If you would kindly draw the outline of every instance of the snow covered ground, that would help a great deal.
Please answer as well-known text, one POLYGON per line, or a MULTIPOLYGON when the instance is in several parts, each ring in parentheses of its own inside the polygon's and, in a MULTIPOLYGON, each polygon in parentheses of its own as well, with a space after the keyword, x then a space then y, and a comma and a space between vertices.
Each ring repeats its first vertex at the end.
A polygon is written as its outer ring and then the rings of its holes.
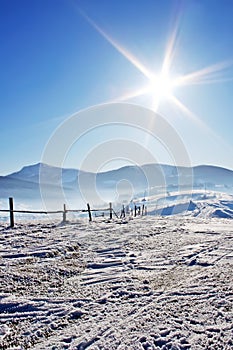
POLYGON ((104 218, 97 218, 91 224, 84 218, 63 225, 57 222, 29 223, 18 223, 12 230, 5 223, 0 224, 0 349, 74 349, 78 350, 117 349, 233 349, 233 220, 215 218, 179 215, 167 217, 149 216, 109 221, 104 218))
POLYGON ((187 216, 187 215, 202 218, 226 218, 233 219, 233 195, 221 192, 193 190, 192 192, 172 192, 167 195, 163 196, 160 195, 148 198, 148 200, 143 204, 146 204, 148 213, 151 215, 160 215, 165 216, 181 214, 187 216))

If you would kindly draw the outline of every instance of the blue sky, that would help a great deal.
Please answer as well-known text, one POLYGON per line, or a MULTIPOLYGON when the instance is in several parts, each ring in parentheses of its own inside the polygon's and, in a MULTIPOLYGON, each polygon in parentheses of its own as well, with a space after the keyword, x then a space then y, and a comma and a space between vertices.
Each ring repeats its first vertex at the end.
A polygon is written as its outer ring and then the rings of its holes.
MULTIPOLYGON (((160 73, 167 50, 169 41, 176 28, 176 40, 173 49, 174 53, 169 72, 172 77, 182 77, 204 69, 198 76, 189 77, 187 84, 177 84, 171 92, 182 105, 178 106, 165 97, 157 107, 157 112, 161 113, 177 132, 184 143, 193 165, 202 164, 215 164, 233 169, 233 140, 232 135, 233 121, 233 2, 229 0, 188 0, 184 1, 166 0, 32 0, 0 0, 0 116, 1 120, 0 137, 1 157, 0 174, 4 175, 19 169, 23 166, 41 161, 44 148, 56 128, 74 113, 94 105, 111 101, 120 101, 133 103, 153 109, 153 97, 151 93, 128 99, 122 97, 145 86, 150 82, 143 72, 132 62, 132 57, 151 73, 160 73)), ((79 167, 89 150, 103 142, 115 139, 120 135, 126 139, 138 141, 138 132, 107 127, 99 136, 97 132, 87 135, 85 139, 72 146, 63 164, 68 167, 79 167)), ((161 151, 155 158, 164 163, 169 162, 169 158, 161 151)), ((125 161, 114 161, 114 167, 123 165, 125 161)), ((152 141, 150 152, 155 147, 152 141)))

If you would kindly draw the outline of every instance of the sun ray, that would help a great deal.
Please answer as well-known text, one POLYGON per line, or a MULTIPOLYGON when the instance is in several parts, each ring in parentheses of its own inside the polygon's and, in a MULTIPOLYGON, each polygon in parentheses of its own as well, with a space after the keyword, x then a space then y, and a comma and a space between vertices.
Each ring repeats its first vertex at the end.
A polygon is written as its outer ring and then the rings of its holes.
POLYGON ((80 12, 82 15, 93 28, 103 37, 120 53, 132 64, 146 77, 150 79, 151 75, 151 72, 130 52, 121 45, 108 34, 101 28, 89 17, 82 11, 80 9, 80 12))
POLYGON ((169 97, 171 98, 170 99, 176 107, 181 110, 181 112, 185 114, 185 116, 189 118, 192 122, 200 127, 200 129, 205 130, 207 134, 212 135, 215 139, 219 141, 224 142, 224 140, 217 134, 199 117, 194 113, 177 98, 173 95, 169 97))
POLYGON ((197 71, 178 77, 175 81, 175 86, 180 86, 207 83, 211 83, 215 81, 221 82, 219 75, 220 74, 226 69, 232 66, 233 62, 231 61, 224 61, 206 67, 197 71))
POLYGON ((174 27, 167 43, 167 44, 160 72, 157 74, 151 71, 144 65, 129 50, 125 48, 101 28, 79 8, 79 12, 94 29, 124 57, 148 79, 148 86, 128 92, 117 98, 112 99, 113 102, 120 101, 126 101, 140 96, 147 95, 151 96, 152 109, 156 112, 158 111, 161 100, 164 98, 175 106, 194 123, 219 140, 223 141, 213 130, 194 113, 187 108, 174 94, 173 88, 180 86, 195 85, 218 83, 225 81, 232 81, 233 77, 223 77, 223 71, 232 66, 233 61, 225 61, 214 64, 193 72, 179 76, 173 80, 171 77, 171 70, 176 52, 179 39, 180 29, 180 22, 182 11, 176 11, 176 19, 174 27))
MULTIPOLYGON (((231 82, 233 81, 233 77, 228 77, 230 78, 218 78, 220 79, 215 78, 203 79, 204 80, 194 81, 184 85, 187 85, 185 86, 202 85, 207 85, 218 84, 227 82, 231 82)), ((179 86, 181 85, 177 85, 175 82, 175 86, 179 86)))
POLYGON ((176 52, 176 48, 178 43, 179 38, 180 20, 181 16, 181 12, 180 10, 179 15, 176 16, 176 21, 170 37, 169 38, 162 65, 162 69, 161 70, 162 74, 167 74, 170 72, 171 68, 174 58, 176 52))
POLYGON ((128 92, 112 100, 114 100, 114 102, 119 101, 125 101, 141 96, 146 95, 148 92, 148 86, 135 90, 128 92))
POLYGON ((151 109, 156 113, 158 111, 159 105, 160 102, 158 98, 154 98, 152 101, 151 109))
POLYGON ((171 96, 170 97, 170 101, 175 104, 175 106, 179 108, 188 118, 197 124, 199 124, 200 127, 205 127, 206 125, 197 115, 189 110, 187 106, 186 106, 177 98, 173 95, 171 96))

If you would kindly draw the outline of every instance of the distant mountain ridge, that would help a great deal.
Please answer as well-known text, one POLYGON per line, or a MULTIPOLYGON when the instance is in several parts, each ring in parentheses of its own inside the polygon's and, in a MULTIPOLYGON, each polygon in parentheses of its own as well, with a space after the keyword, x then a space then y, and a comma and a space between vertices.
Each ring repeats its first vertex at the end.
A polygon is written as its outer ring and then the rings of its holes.
POLYGON ((39 183, 40 179, 40 172, 42 171, 47 175, 47 179, 48 183, 52 183, 57 180, 61 173, 62 171, 62 177, 66 178, 66 181, 71 181, 75 179, 78 175, 79 171, 76 169, 69 169, 56 167, 41 163, 38 163, 33 165, 25 166, 19 171, 10 174, 4 177, 15 179, 24 180, 32 182, 39 183))
MULTIPOLYGON (((85 176, 97 176, 101 178, 116 180, 125 176, 134 175, 143 172, 149 174, 158 171, 158 170, 162 172, 163 176, 170 178, 178 175, 178 173, 182 173, 190 168, 180 166, 177 167, 172 165, 160 164, 147 164, 140 166, 131 165, 108 171, 102 172, 97 174, 72 168, 61 168, 41 163, 37 163, 37 164, 25 166, 19 171, 10 174, 5 176, 0 176, 1 179, 15 179, 37 183, 41 180, 39 179, 40 171, 44 176, 44 181, 48 183, 55 183, 62 175, 63 183, 69 183, 76 180, 79 175, 81 174, 85 176)), ((233 184, 233 171, 225 168, 211 165, 199 165, 191 168, 192 169, 195 180, 211 182, 212 181, 217 181, 219 185, 224 180, 233 184)))
POLYGON ((75 195, 78 196, 79 190, 79 186, 90 187, 90 184, 94 184, 100 189, 110 190, 115 187, 121 182, 125 187, 129 183, 135 190, 139 192, 152 187, 166 187, 170 190, 178 186, 180 178, 192 181, 194 187, 201 187, 207 186, 227 188, 233 188, 233 171, 221 167, 209 165, 201 165, 191 168, 183 167, 179 167, 163 164, 146 164, 139 167, 133 165, 127 166, 114 170, 103 172, 97 174, 76 169, 60 168, 41 163, 38 163, 33 165, 25 166, 21 170, 5 176, 0 176, 0 198, 5 198, 12 196, 28 198, 40 197, 40 185, 42 182, 47 190, 56 192, 56 187, 62 185, 65 191, 72 193, 76 190, 75 195))

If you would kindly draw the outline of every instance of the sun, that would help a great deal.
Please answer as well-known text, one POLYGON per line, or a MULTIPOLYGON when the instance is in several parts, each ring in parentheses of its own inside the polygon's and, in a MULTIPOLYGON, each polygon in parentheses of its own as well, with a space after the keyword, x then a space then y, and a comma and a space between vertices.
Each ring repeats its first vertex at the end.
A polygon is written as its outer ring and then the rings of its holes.
POLYGON ((159 100, 166 99, 167 99, 173 95, 174 82, 170 77, 168 74, 160 73, 159 74, 153 75, 150 80, 148 87, 148 93, 154 98, 159 100))
POLYGON ((147 80, 147 84, 142 87, 136 88, 114 99, 114 101, 125 101, 145 95, 151 96, 151 107, 155 112, 159 110, 160 103, 164 100, 172 104, 187 117, 204 127, 204 123, 179 99, 177 98, 174 90, 178 87, 183 87, 192 85, 209 84, 217 83, 232 80, 232 78, 224 78, 223 73, 224 70, 232 66, 233 62, 229 60, 213 64, 195 71, 180 75, 175 78, 170 76, 171 68, 174 64, 174 57, 176 56, 176 52, 180 29, 180 15, 178 15, 173 29, 167 43, 162 63, 160 72, 156 74, 146 66, 134 55, 130 51, 115 40, 82 11, 79 10, 81 14, 94 29, 104 38, 144 76, 147 80))
POLYGON ((172 98, 174 94, 174 89, 176 85, 175 80, 170 77, 169 73, 166 73, 161 70, 162 71, 156 74, 151 74, 151 75, 148 80, 149 80, 145 94, 150 96, 153 110, 157 110, 159 105, 162 101, 172 99, 172 98))

